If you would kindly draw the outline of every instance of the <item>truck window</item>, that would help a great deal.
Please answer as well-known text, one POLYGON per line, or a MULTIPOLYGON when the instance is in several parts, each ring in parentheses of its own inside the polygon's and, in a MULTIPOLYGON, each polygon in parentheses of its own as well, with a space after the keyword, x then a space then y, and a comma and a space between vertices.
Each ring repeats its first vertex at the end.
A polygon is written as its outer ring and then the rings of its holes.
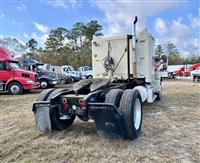
POLYGON ((72 71, 74 71, 74 68, 71 66, 69 66, 69 70, 72 71))
POLYGON ((67 69, 66 67, 62 69, 66 72, 68 72, 68 68, 67 69))
POLYGON ((9 62, 9 66, 13 69, 20 69, 20 64, 17 62, 9 62))
POLYGON ((0 70, 5 70, 5 66, 4 62, 0 62, 0 70))
POLYGON ((37 70, 46 70, 44 65, 42 64, 37 64, 36 66, 37 70))

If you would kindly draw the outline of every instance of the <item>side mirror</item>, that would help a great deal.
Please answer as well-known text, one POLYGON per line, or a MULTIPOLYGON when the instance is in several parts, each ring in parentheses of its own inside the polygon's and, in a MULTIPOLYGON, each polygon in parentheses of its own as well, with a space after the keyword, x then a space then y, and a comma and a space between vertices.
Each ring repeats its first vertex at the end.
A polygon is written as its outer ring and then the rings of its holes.
POLYGON ((7 71, 11 71, 12 69, 8 63, 6 66, 6 69, 7 71))

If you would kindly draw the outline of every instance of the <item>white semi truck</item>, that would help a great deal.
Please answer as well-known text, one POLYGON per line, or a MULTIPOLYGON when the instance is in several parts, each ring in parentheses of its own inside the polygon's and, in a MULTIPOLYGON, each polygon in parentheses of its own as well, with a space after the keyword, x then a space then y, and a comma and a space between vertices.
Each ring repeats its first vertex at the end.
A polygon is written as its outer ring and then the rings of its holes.
POLYGON ((75 71, 73 67, 69 65, 65 65, 61 66, 51 66, 51 68, 55 70, 55 72, 59 75, 57 76, 61 75, 64 79, 66 77, 70 77, 72 82, 77 81, 79 81, 81 79, 81 75, 79 71, 75 71))
POLYGON ((93 77, 93 71, 91 67, 87 66, 81 66, 83 67, 79 67, 78 70, 80 71, 82 79, 92 79, 93 77))
MULTIPOLYGON (((97 133, 107 138, 119 138, 134 139, 138 137, 142 126, 143 112, 143 103, 153 103, 155 99, 159 97, 161 92, 161 83, 159 69, 158 67, 155 72, 154 63, 154 40, 150 33, 145 30, 136 36, 135 32, 133 34, 120 37, 94 37, 92 44, 92 65, 94 77, 95 78, 82 80, 74 84, 72 89, 51 89, 43 91, 39 96, 33 106, 33 111, 35 115, 36 126, 40 131, 44 132, 52 130, 60 130, 68 128, 73 123, 76 116, 84 121, 95 122, 97 133)), ((137 16, 133 24, 135 30, 135 25, 137 21, 137 16)))

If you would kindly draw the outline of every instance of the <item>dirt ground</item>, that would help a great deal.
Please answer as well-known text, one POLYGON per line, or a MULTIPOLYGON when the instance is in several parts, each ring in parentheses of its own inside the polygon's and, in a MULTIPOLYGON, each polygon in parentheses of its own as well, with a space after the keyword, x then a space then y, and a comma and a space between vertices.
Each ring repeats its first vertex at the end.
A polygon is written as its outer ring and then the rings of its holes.
POLYGON ((16 96, 12 96, 0 93, 0 108, 1 112, 0 119, 1 128, 0 139, 0 162, 67 162, 71 163, 76 162, 104 162, 102 163, 111 162, 115 163, 118 162, 200 162, 200 103, 200 84, 187 81, 163 81, 163 94, 161 100, 150 105, 150 104, 144 106, 144 116, 142 130, 141 134, 138 139, 133 141, 121 140, 110 140, 102 138, 96 133, 94 124, 83 122, 77 119, 73 125, 68 129, 63 131, 55 131, 45 134, 38 132, 35 128, 34 116, 31 110, 32 104, 38 95, 39 90, 24 95, 16 96))

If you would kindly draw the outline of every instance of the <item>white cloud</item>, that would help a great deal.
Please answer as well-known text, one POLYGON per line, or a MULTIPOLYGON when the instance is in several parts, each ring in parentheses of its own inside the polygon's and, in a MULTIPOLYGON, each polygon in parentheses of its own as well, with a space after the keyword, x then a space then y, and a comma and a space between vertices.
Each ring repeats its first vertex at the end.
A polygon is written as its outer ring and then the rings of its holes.
POLYGON ((200 48, 200 40, 196 38, 194 39, 193 39, 192 43, 192 47, 195 48, 200 48))
POLYGON ((200 54, 200 44, 199 39, 195 38, 193 39, 188 41, 184 41, 182 45, 182 50, 187 53, 193 53, 200 54))
POLYGON ((42 33, 47 33, 49 29, 49 27, 43 24, 40 24, 36 22, 34 22, 34 27, 35 25, 36 29, 42 33))
POLYGON ((160 12, 172 7, 176 6, 178 3, 178 1, 160 1, 162 2, 156 1, 106 1, 102 3, 102 1, 95 1, 95 5, 104 13, 105 17, 102 21, 104 23, 105 29, 104 33, 107 35, 117 35, 121 34, 130 33, 131 31, 131 23, 134 19, 135 16, 138 16, 139 20, 138 23, 137 28, 140 31, 146 27, 146 23, 147 19, 148 16, 152 16, 160 12))
POLYGON ((39 45, 43 47, 45 42, 48 37, 48 34, 38 35, 36 33, 32 33, 31 36, 31 38, 33 38, 37 41, 39 45))
POLYGON ((155 45, 162 44, 160 45, 165 45, 169 42, 174 43, 172 44, 176 45, 177 49, 179 50, 181 55, 185 57, 190 54, 192 53, 196 54, 200 54, 200 40, 198 38, 192 39, 191 40, 188 36, 188 39, 182 40, 181 40, 175 37, 169 36, 170 37, 165 36, 167 37, 160 37, 155 39, 155 45))
POLYGON ((13 19, 11 22, 12 25, 18 27, 18 28, 22 28, 24 24, 21 22, 19 22, 13 19))
POLYGON ((190 21, 191 25, 192 28, 196 28, 200 27, 200 19, 198 17, 194 17, 190 14, 189 13, 188 17, 190 21))
POLYGON ((165 21, 159 17, 155 20, 155 31, 161 36, 167 32, 167 29, 165 21))
MULTIPOLYGON (((200 40, 196 38, 194 40, 194 36, 197 37, 198 33, 196 33, 191 29, 189 24, 182 23, 183 19, 182 17, 178 17, 177 19, 169 21, 167 20, 165 21, 165 25, 167 28, 167 32, 162 35, 160 35, 160 31, 155 29, 159 37, 157 38, 156 39, 156 44, 165 44, 169 42, 171 42, 176 45, 178 49, 184 57, 191 53, 200 54, 200 51, 199 46, 200 46, 199 42, 200 40)), ((189 17, 188 18, 189 20, 189 17)))
POLYGON ((0 16, 0 20, 1 19, 5 18, 5 14, 1 14, 0 16))
POLYGON ((29 35, 26 33, 24 33, 23 36, 25 38, 29 38, 29 35))
POLYGON ((16 9, 21 12, 22 11, 26 11, 26 7, 23 3, 18 6, 16 6, 16 9))
POLYGON ((182 40, 186 39, 191 36, 190 35, 192 32, 188 25, 182 23, 182 19, 179 18, 178 20, 173 20, 171 26, 171 30, 170 28, 172 36, 178 38, 176 39, 182 40))
POLYGON ((80 6, 80 1, 74 0, 67 0, 69 1, 63 0, 53 0, 51 1, 47 1, 46 3, 51 6, 55 8, 62 8, 67 9, 72 8, 73 9, 80 6))

